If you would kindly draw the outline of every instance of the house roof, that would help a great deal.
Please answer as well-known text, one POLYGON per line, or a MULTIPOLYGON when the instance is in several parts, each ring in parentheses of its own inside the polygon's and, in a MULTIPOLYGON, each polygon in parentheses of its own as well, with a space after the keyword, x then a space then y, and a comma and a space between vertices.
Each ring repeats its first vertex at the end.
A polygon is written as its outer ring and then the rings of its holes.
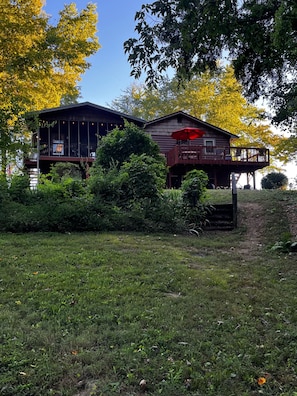
POLYGON ((140 123, 145 124, 146 120, 130 115, 121 112, 105 107, 88 102, 84 102, 80 103, 74 104, 69 105, 52 108, 44 109, 38 112, 39 115, 45 115, 54 112, 58 112, 68 110, 77 109, 86 107, 91 108, 95 110, 103 111, 115 115, 140 123))
POLYGON ((163 121, 169 120, 170 118, 174 118, 180 116, 182 116, 194 122, 199 126, 212 129, 223 134, 227 135, 231 138, 238 138, 238 136, 229 132, 225 130, 208 123, 188 114, 182 111, 178 111, 168 115, 155 119, 146 123, 145 124, 145 128, 147 127, 163 121))
POLYGON ((52 113, 62 112, 66 110, 80 109, 85 108, 90 108, 94 110, 103 111, 110 114, 119 116, 130 121, 135 121, 135 122, 144 126, 144 128, 155 124, 178 116, 182 116, 194 122, 199 126, 212 129, 228 136, 231 138, 238 138, 238 136, 218 127, 201 120, 182 111, 178 111, 165 116, 163 116, 148 122, 146 120, 114 110, 106 107, 94 104, 90 102, 86 101, 86 102, 79 103, 63 106, 52 108, 44 109, 36 113, 40 115, 46 115, 52 113))

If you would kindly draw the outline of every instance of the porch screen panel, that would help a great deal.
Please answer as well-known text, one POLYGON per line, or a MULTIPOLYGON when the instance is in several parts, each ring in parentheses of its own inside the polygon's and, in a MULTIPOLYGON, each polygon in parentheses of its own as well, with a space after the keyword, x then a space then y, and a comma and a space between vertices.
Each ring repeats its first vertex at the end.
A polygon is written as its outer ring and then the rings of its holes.
POLYGON ((59 140, 59 124, 57 121, 50 126, 50 155, 54 155, 54 142, 59 140))
POLYGON ((87 157, 89 156, 88 149, 88 123, 83 121, 79 123, 79 127, 80 143, 80 155, 83 157, 87 157))
MULTIPOLYGON (((50 153, 49 146, 50 148, 49 133, 49 128, 47 127, 40 127, 39 134, 40 143, 39 141, 40 149, 40 155, 49 155, 50 153)), ((36 148, 37 146, 37 141, 36 143, 36 148)))
POLYGON ((78 138, 79 140, 78 131, 78 122, 76 121, 70 121, 70 156, 75 157, 79 157, 79 151, 78 138))
POLYGON ((64 152, 64 156, 68 156, 69 154, 69 144, 68 127, 68 122, 66 121, 60 121, 60 141, 63 142, 64 152))
POLYGON ((97 122, 89 122, 89 134, 90 156, 92 156, 95 154, 91 154, 96 152, 97 146, 98 137, 97 136, 97 122))
POLYGON ((112 131, 119 126, 115 123, 108 123, 108 127, 106 128, 108 128, 108 132, 112 131))
POLYGON ((108 127, 106 123, 99 123, 99 133, 100 137, 103 137, 107 135, 107 129, 108 127))

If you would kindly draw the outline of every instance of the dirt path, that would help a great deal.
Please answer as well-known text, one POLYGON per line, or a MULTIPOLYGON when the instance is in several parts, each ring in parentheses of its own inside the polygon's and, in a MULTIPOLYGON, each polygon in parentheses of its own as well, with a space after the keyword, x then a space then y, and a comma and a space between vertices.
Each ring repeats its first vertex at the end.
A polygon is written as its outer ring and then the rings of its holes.
MULTIPOLYGON (((266 232, 265 225, 265 211, 260 203, 240 203, 239 208, 238 225, 241 226, 246 227, 246 233, 243 238, 238 247, 238 251, 243 254, 246 254, 247 257, 251 257, 253 253, 262 248, 262 242, 264 238, 264 233, 266 232)), ((292 237, 292 240, 297 240, 297 207, 296 203, 288 202, 283 203, 284 212, 286 213, 292 237)))
POLYGON ((257 250, 261 249, 262 245, 261 240, 262 242, 265 230, 265 215, 264 210, 261 204, 257 203, 242 203, 239 205, 238 218, 238 226, 246 227, 246 233, 243 238, 239 245, 237 250, 244 255, 245 253, 247 257, 251 257, 257 250))

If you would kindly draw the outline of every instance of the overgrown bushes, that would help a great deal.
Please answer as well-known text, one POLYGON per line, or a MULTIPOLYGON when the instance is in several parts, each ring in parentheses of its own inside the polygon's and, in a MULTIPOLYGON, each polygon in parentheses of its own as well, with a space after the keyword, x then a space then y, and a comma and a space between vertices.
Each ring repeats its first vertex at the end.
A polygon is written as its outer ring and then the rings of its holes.
MULTIPOLYGON (((1 185, 1 192, 0 231, 15 232, 43 232, 47 231, 62 232, 87 231, 105 231, 120 230, 156 232, 160 231, 171 232, 182 232, 191 228, 195 225, 198 229, 204 217, 204 208, 203 203, 199 202, 192 207, 185 201, 182 191, 178 190, 162 191, 155 185, 153 189, 149 190, 149 185, 140 181, 145 179, 145 169, 138 173, 131 163, 131 169, 125 166, 123 172, 127 172, 125 176, 117 174, 112 170, 99 176, 90 178, 90 183, 80 182, 68 179, 59 183, 48 181, 39 185, 38 189, 32 191, 23 184, 23 190, 21 189, 22 183, 17 182, 17 189, 1 185)), ((147 168, 147 175, 151 173, 151 167, 147 168)), ((156 183, 152 177, 149 183, 156 183)))
POLYGON ((100 158, 105 158, 101 163, 98 159, 91 170, 88 180, 83 180, 77 168, 66 164, 54 166, 48 175, 42 176, 36 190, 30 190, 28 176, 13 176, 9 186, 3 178, 0 181, 0 200, 2 208, 0 216, 0 231, 18 232, 43 231, 69 232, 76 231, 109 231, 113 230, 182 232, 191 228, 199 229, 205 218, 206 209, 203 200, 208 180, 206 174, 201 171, 192 171, 185 179, 180 192, 169 193, 164 191, 166 176, 166 168, 164 158, 156 152, 156 146, 148 140, 148 136, 143 132, 128 125, 130 146, 133 141, 133 136, 137 134, 137 154, 133 153, 132 148, 125 152, 126 158, 120 148, 120 139, 127 143, 127 137, 123 140, 123 131, 112 132, 106 139, 108 143, 108 150, 112 152, 112 144, 116 145, 117 150, 121 152, 121 164, 116 158, 112 157, 107 162, 107 152, 104 142, 98 152, 100 158), (140 147, 148 147, 151 155, 141 152, 140 147), (140 139, 144 141, 143 146, 140 139), (103 155, 100 150, 105 151, 103 155))

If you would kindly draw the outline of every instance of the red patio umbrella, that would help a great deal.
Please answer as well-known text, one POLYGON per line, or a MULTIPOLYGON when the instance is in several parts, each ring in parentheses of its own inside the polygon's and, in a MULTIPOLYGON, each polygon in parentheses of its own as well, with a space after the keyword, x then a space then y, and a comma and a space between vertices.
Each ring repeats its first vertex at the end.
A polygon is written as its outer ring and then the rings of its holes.
POLYGON ((202 137, 204 135, 204 131, 201 130, 197 128, 193 128, 189 127, 187 128, 186 128, 179 130, 176 131, 171 134, 171 137, 177 140, 194 140, 194 139, 202 137))

